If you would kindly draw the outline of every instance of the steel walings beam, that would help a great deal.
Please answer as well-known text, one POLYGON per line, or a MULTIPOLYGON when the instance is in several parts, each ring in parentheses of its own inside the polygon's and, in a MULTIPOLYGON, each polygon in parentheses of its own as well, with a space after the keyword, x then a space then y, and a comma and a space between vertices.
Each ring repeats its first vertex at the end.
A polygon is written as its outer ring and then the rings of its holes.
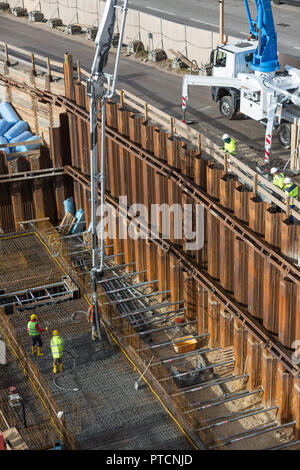
MULTIPOLYGON (((196 202, 200 203, 228 228, 241 238, 258 253, 281 271, 283 275, 289 278, 300 286, 300 273, 299 269, 274 250, 264 241, 256 237, 254 233, 237 219, 231 215, 219 204, 214 201, 196 184, 187 177, 171 166, 147 152, 113 129, 106 126, 106 137, 107 137, 144 162, 162 175, 173 181, 196 202)), ((0 79, 6 83, 16 87, 22 89, 36 98, 64 108, 86 122, 89 123, 89 116, 86 110, 65 97, 56 95, 48 91, 42 91, 20 83, 7 77, 0 75, 0 79)), ((294 217, 298 218, 297 213, 294 217)), ((101 121, 99 118, 99 125, 101 121)))
MULTIPOLYGON (((297 377, 300 373, 300 369, 288 354, 287 350, 271 336, 269 332, 254 318, 216 281, 210 277, 206 271, 202 268, 180 248, 169 240, 158 238, 151 240, 151 235, 148 224, 139 219, 138 224, 150 236, 149 240, 156 244, 166 252, 178 259, 183 267, 189 272, 196 282, 200 283, 205 289, 213 293, 219 302, 223 305, 225 310, 233 315, 256 339, 264 344, 265 349, 268 349, 270 353, 276 357, 292 375, 297 377)), ((106 199, 114 208, 118 213, 122 213, 123 217, 127 217, 131 223, 136 223, 135 219, 130 214, 126 207, 120 207, 117 199, 106 193, 106 199)), ((65 169, 66 173, 73 177, 76 181, 80 181, 83 186, 89 190, 89 179, 78 170, 68 166, 65 169)), ((295 271, 298 268, 294 267, 295 271)))
POLYGON ((252 429, 240 434, 236 435, 228 436, 224 438, 219 439, 220 443, 214 445, 210 445, 208 449, 212 449, 232 444, 239 441, 252 438, 270 431, 278 430, 295 424, 295 421, 294 421, 280 425, 279 426, 276 420, 274 423, 264 426, 252 429))
MULTIPOLYGON (((116 131, 109 129, 106 136, 111 138, 114 142, 123 147, 128 151, 132 153, 141 160, 149 165, 157 172, 173 181, 196 202, 202 205, 205 209, 209 211, 224 225, 243 240, 247 245, 251 247, 265 259, 266 259, 274 266, 281 271, 283 275, 287 277, 300 286, 300 272, 298 268, 287 260, 273 249, 264 241, 260 239, 250 229, 245 226, 236 218, 228 213, 221 205, 214 201, 191 180, 164 162, 136 146, 122 136, 119 136, 116 131)), ((65 170, 68 174, 70 170, 68 166, 65 170)))

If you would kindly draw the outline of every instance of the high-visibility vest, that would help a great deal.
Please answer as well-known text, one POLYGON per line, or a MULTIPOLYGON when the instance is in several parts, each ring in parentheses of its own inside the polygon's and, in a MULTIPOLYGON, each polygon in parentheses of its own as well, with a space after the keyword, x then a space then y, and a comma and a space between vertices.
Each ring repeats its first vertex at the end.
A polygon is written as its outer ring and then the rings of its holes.
MULTIPOLYGON (((286 194, 287 194, 292 198, 297 199, 298 197, 298 188, 297 184, 293 183, 289 183, 291 184, 286 185, 284 189, 286 194)), ((294 205, 292 200, 290 204, 290 205, 294 205)))
POLYGON ((28 325, 28 331, 30 336, 36 336, 40 334, 37 330, 36 327, 36 322, 29 321, 27 327, 28 325))
POLYGON ((229 143, 225 142, 224 143, 224 151, 230 153, 231 155, 235 155, 236 153, 236 142, 232 137, 229 143))
POLYGON ((285 188, 284 187, 284 182, 285 176, 283 172, 279 172, 281 173, 276 173, 273 178, 273 184, 281 189, 285 188))
POLYGON ((52 355, 54 359, 59 358, 61 358, 63 354, 64 344, 64 339, 59 336, 53 336, 50 342, 50 344, 52 355))

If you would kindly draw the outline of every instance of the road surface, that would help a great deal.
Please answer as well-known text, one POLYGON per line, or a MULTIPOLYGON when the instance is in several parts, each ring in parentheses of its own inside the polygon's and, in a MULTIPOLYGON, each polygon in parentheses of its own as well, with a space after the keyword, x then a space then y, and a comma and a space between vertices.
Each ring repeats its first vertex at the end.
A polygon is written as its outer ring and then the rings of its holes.
MULTIPOLYGON (((25 18, 16 18, 5 15, 0 16, 0 40, 51 59, 61 61, 65 52, 72 54, 75 61, 79 59, 82 67, 89 71, 92 64, 95 48, 93 42, 87 40, 83 37, 71 37, 61 32, 51 29, 47 24, 29 23, 25 18)), ((227 133, 233 136, 239 144, 237 149, 241 152, 245 151, 250 157, 254 155, 251 149, 263 156, 264 152, 264 126, 252 120, 239 118, 229 121, 220 116, 217 104, 212 102, 210 95, 210 89, 205 87, 193 87, 191 91, 190 106, 188 110, 187 118, 195 121, 194 127, 220 145, 222 134, 227 133)), ((127 90, 170 115, 181 119, 181 89, 182 79, 174 73, 164 71, 157 65, 151 65, 142 63, 136 59, 126 57, 122 55, 117 88, 127 90)), ((274 138, 273 154, 275 159, 278 154, 282 155, 282 151, 274 138)), ((112 73, 114 61, 114 55, 110 54, 107 71, 112 73)))

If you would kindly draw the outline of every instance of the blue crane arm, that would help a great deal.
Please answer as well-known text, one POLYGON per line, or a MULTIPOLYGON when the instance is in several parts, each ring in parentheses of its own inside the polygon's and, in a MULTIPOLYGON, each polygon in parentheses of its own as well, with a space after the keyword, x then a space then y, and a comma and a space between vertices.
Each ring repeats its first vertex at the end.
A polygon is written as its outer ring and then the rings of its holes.
POLYGON ((248 0, 244 0, 247 15, 251 34, 258 40, 258 45, 253 57, 251 68, 254 70, 262 72, 273 72, 279 69, 280 65, 278 60, 277 43, 277 35, 275 29, 273 15, 271 5, 271 0, 255 0, 256 11, 257 13, 256 20, 252 20, 248 2, 248 0))

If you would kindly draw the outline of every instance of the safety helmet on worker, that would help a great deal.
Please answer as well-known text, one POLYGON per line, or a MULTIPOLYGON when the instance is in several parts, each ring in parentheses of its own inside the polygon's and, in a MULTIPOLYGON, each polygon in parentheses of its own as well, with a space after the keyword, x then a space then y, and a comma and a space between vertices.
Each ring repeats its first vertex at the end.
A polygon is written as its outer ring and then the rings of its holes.
POLYGON ((53 336, 58 336, 59 334, 60 333, 56 330, 53 331, 53 336))
POLYGON ((278 168, 274 167, 272 169, 271 167, 270 173, 273 174, 277 173, 278 172, 278 168))
POLYGON ((230 139, 230 136, 228 134, 224 134, 222 137, 223 141, 224 140, 230 139))
POLYGON ((36 314, 32 314, 30 318, 31 320, 32 321, 37 320, 37 315, 36 314))
POLYGON ((292 182, 291 178, 287 177, 284 179, 284 184, 287 184, 285 185, 290 184, 292 183, 292 182))

